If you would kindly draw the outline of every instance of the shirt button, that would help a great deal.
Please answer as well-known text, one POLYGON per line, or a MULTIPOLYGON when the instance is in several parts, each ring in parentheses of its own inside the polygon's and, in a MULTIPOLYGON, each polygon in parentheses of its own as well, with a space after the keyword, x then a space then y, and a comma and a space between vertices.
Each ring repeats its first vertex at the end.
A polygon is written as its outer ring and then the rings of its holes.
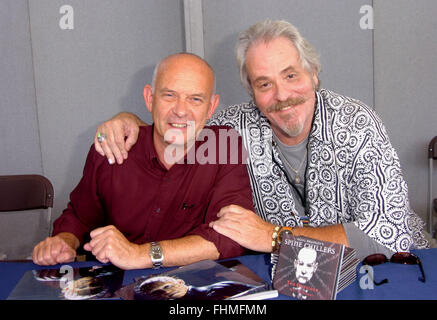
POLYGON ((160 213, 160 208, 157 208, 155 212, 158 213, 160 213))

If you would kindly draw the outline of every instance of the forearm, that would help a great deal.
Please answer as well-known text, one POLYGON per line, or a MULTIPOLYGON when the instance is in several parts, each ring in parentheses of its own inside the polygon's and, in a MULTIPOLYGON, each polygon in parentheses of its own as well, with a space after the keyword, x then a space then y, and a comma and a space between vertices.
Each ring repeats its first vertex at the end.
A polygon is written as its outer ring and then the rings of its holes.
MULTIPOLYGON (((159 241, 162 248, 164 258, 163 262, 163 266, 168 267, 185 265, 208 259, 215 260, 219 258, 219 253, 216 247, 212 242, 208 241, 201 237, 196 235, 192 235, 181 238, 172 240, 159 241)), ((153 265, 149 254, 150 250, 150 243, 140 245, 140 251, 143 253, 139 268, 151 268, 153 265)))
POLYGON ((292 229, 295 236, 303 236, 319 240, 326 241, 343 244, 349 247, 349 245, 345 230, 342 224, 338 224, 336 225, 332 225, 320 227, 300 227, 292 229))

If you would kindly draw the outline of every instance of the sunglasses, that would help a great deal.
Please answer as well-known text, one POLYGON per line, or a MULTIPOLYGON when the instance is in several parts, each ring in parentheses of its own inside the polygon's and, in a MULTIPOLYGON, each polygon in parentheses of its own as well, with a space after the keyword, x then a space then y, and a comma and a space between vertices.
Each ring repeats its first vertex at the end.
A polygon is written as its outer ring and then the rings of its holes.
MULTIPOLYGON (((402 264, 413 265, 417 264, 419 266, 422 276, 418 278, 420 281, 425 282, 425 274, 422 265, 421 260, 415 255, 411 253, 405 252, 399 252, 392 255, 390 260, 383 254, 373 254, 368 256, 363 260, 362 264, 365 265, 373 266, 389 262, 394 263, 402 264)), ((375 285, 380 285, 388 282, 388 279, 385 279, 377 283, 374 279, 375 285)))

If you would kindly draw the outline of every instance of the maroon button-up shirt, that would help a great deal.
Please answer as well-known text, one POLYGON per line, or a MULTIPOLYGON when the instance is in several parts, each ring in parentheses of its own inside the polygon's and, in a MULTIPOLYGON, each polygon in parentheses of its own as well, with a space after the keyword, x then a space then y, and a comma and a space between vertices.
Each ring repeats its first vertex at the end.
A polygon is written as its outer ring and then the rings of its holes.
MULTIPOLYGON (((234 241, 216 232, 208 226, 209 222, 217 219, 217 213, 223 207, 233 203, 253 211, 252 195, 246 165, 242 163, 241 155, 237 164, 230 164, 231 158, 237 150, 230 150, 232 144, 229 140, 223 149, 223 139, 219 138, 219 133, 230 132, 231 128, 214 126, 206 128, 215 133, 215 138, 206 142, 197 141, 195 147, 203 155, 209 155, 215 147, 217 164, 200 164, 197 157, 185 157, 185 161, 194 164, 175 164, 168 171, 159 161, 153 143, 153 126, 141 127, 138 141, 132 148, 126 161, 121 165, 109 165, 106 158, 97 153, 92 145, 84 168, 83 176, 78 185, 71 193, 68 206, 54 223, 53 235, 63 232, 73 233, 82 244, 89 237, 89 233, 96 228, 112 224, 123 233, 129 241, 139 244, 155 241, 175 239, 188 235, 198 235, 214 243, 220 254, 220 259, 244 254, 244 249, 234 241), (220 160, 227 159, 227 164, 218 164, 220 160)), ((238 153, 242 154, 242 141, 238 136, 238 153)))

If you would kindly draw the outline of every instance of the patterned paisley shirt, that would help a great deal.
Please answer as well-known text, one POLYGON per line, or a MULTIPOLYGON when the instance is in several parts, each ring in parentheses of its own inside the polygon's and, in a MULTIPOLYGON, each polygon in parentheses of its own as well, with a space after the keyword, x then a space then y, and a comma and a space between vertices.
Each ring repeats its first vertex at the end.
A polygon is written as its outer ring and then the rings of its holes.
MULTIPOLYGON (((316 227, 337 224, 353 223, 371 238, 392 251, 408 251, 413 248, 425 248, 429 245, 422 233, 424 223, 411 208, 409 203, 407 185, 403 178, 398 157, 388 138, 386 130, 378 115, 370 108, 358 100, 337 94, 324 88, 315 93, 317 100, 312 128, 308 140, 308 154, 305 183, 306 214, 309 218, 309 226, 316 227)), ((292 190, 293 186, 289 184, 276 144, 272 144, 272 131, 269 121, 258 109, 254 103, 251 102, 228 107, 217 114, 207 123, 211 125, 228 125, 237 130, 243 138, 248 154, 247 166, 251 182, 255 210, 263 219, 273 224, 295 227, 303 226, 296 209, 292 190)))

